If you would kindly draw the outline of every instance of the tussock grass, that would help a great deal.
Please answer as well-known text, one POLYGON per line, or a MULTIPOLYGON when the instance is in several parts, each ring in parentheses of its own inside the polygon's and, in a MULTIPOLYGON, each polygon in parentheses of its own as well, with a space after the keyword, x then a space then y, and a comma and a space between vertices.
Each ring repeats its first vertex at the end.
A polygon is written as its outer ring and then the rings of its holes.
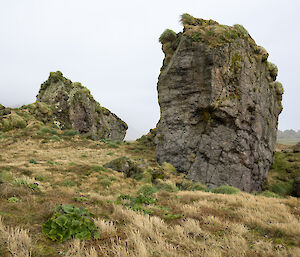
POLYGON ((5 243, 10 254, 14 257, 24 257, 31 256, 32 246, 32 240, 30 236, 29 235, 29 231, 23 229, 19 227, 14 228, 6 226, 3 223, 1 215, 0 218, 0 237, 1 241, 5 243))
POLYGON ((110 148, 106 142, 96 142, 76 136, 70 140, 49 141, 45 144, 41 143, 42 137, 14 136, 12 130, 0 142, 0 147, 5 150, 1 154, 0 171, 1 182, 0 187, 0 222, 0 256, 85 256, 152 256, 251 256, 300 256, 300 199, 292 197, 286 198, 270 198, 263 195, 253 195, 241 192, 227 193, 232 192, 231 188, 215 193, 209 192, 205 186, 185 180, 184 175, 178 173, 171 166, 166 164, 162 167, 156 163, 154 149, 134 142, 129 144, 117 143, 118 148, 110 148), (42 234, 42 226, 53 214, 53 210, 57 204, 73 204, 87 209, 92 214, 92 218, 99 231, 100 238, 82 241, 76 240, 69 240, 63 243, 55 243, 42 234), (131 177, 126 178, 123 173, 107 168, 103 168, 103 164, 124 156, 136 162, 143 168, 140 178, 131 177), (33 190, 26 185, 37 183, 39 190, 33 190), (8 201, 12 197, 20 199, 18 202, 8 201), (37 160, 38 164, 28 163, 32 159, 37 160))

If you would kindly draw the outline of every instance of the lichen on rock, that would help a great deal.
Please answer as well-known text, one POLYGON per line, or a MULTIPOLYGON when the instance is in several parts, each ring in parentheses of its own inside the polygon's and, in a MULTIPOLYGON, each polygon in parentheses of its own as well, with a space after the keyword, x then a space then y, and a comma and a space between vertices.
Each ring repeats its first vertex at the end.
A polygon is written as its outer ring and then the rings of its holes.
POLYGON ((239 25, 230 26, 222 25, 212 20, 198 19, 184 13, 181 20, 185 29, 174 37, 165 37, 169 40, 161 41, 165 56, 158 83, 158 94, 161 116, 157 128, 157 134, 155 139, 157 160, 161 163, 166 162, 170 163, 180 172, 185 172, 192 180, 200 182, 212 187, 226 184, 237 187, 245 191, 260 191, 267 178, 267 173, 273 161, 273 155, 276 139, 278 116, 282 109, 281 103, 283 91, 282 84, 276 81, 278 70, 276 66, 267 61, 269 55, 263 47, 258 46, 243 26, 239 25))
POLYGON ((103 107, 94 99, 89 90, 78 82, 74 82, 64 77, 60 71, 55 72, 51 72, 47 81, 42 84, 38 95, 37 96, 37 104, 41 113, 48 111, 53 118, 56 126, 68 128, 72 128, 82 134, 84 134, 95 140, 103 139, 118 140, 123 140, 125 136, 127 128, 128 128, 125 122, 124 122, 114 114, 107 109, 103 107))

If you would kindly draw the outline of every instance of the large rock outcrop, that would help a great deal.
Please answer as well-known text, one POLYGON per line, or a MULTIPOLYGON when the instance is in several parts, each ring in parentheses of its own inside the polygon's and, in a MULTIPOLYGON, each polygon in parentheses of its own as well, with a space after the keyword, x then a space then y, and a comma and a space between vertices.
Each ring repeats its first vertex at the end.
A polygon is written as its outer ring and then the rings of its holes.
POLYGON ((156 147, 156 152, 158 163, 169 162, 179 171, 187 173, 192 180, 201 182, 211 187, 227 184, 237 187, 245 191, 260 191, 267 178, 267 173, 273 161, 273 155, 276 139, 278 116, 282 109, 281 103, 283 91, 282 85, 276 79, 278 70, 276 66, 267 61, 268 55, 265 49, 257 45, 245 29, 240 25, 229 26, 221 25, 211 20, 197 19, 187 14, 183 14, 182 21, 184 28, 183 32, 177 34, 171 30, 167 30, 161 35, 160 40, 165 56, 158 83, 158 94, 161 116, 157 126, 156 147))
POLYGON ((127 124, 114 114, 107 109, 103 107, 93 98, 88 89, 83 86, 78 82, 73 82, 70 80, 65 78, 60 71, 55 72, 51 72, 47 81, 42 84, 38 95, 37 96, 37 105, 47 104, 45 106, 50 106, 52 110, 49 110, 45 107, 45 112, 50 111, 55 118, 54 122, 56 125, 76 129, 79 133, 88 135, 95 140, 100 139, 119 140, 123 140, 125 136, 127 128, 127 124))

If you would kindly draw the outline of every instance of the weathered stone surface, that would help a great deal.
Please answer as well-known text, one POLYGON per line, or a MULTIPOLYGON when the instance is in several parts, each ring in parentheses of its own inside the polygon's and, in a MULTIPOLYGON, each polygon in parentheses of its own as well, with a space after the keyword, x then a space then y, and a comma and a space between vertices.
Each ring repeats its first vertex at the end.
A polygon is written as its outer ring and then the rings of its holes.
POLYGON ((118 140, 123 140, 125 136, 127 128, 128 128, 125 122, 95 101, 88 89, 84 87, 78 82, 71 83, 72 81, 63 77, 62 72, 56 71, 58 72, 51 72, 47 81, 42 84, 38 95, 34 110, 36 114, 41 116, 43 121, 49 117, 54 120, 55 125, 59 127, 73 128, 82 134, 88 135, 95 140, 101 139, 118 140))
POLYGON ((161 114, 156 137, 156 155, 159 163, 170 162, 178 171, 187 173, 192 180, 201 182, 211 187, 227 184, 249 192, 254 190, 260 191, 267 177, 267 173, 273 161, 273 155, 276 139, 278 116, 282 109, 281 101, 283 92, 282 85, 275 81, 277 74, 277 67, 267 62, 268 54, 264 48, 257 46, 246 30, 240 25, 230 26, 219 25, 218 22, 192 18, 187 21, 182 19, 184 27, 183 33, 178 33, 175 39, 167 40, 161 40, 165 57, 158 83, 158 95, 161 114))

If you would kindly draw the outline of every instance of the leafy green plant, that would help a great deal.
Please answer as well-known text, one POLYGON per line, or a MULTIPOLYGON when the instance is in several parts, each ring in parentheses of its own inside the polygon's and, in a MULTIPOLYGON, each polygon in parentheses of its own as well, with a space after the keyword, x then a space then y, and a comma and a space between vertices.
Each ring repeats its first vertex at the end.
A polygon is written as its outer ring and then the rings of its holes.
POLYGON ((19 198, 15 197, 10 197, 9 199, 8 197, 8 202, 13 203, 19 202, 19 198))
POLYGON ((58 205, 55 210, 55 212, 51 218, 44 224, 42 228, 42 232, 54 241, 63 242, 71 238, 86 239, 94 238, 98 239, 100 236, 95 225, 90 213, 85 209, 81 207, 76 207, 73 205, 64 204, 66 205, 58 205))
POLYGON ((125 195, 120 195, 118 198, 117 203, 121 203, 122 205, 122 200, 128 201, 123 204, 123 205, 135 211, 144 213, 145 214, 152 214, 153 211, 146 208, 142 205, 150 205, 155 203, 158 201, 153 197, 153 193, 157 191, 155 188, 150 185, 143 185, 138 191, 138 195, 134 197, 135 196, 125 195))
POLYGON ((29 162, 29 163, 34 164, 38 164, 38 163, 35 159, 31 159, 29 162))
POLYGON ((38 191, 39 190, 38 185, 38 183, 29 183, 27 186, 28 188, 34 191, 38 191))
POLYGON ((229 186, 225 185, 215 188, 214 187, 211 191, 212 193, 223 194, 236 194, 240 192, 240 190, 234 187, 229 186))

